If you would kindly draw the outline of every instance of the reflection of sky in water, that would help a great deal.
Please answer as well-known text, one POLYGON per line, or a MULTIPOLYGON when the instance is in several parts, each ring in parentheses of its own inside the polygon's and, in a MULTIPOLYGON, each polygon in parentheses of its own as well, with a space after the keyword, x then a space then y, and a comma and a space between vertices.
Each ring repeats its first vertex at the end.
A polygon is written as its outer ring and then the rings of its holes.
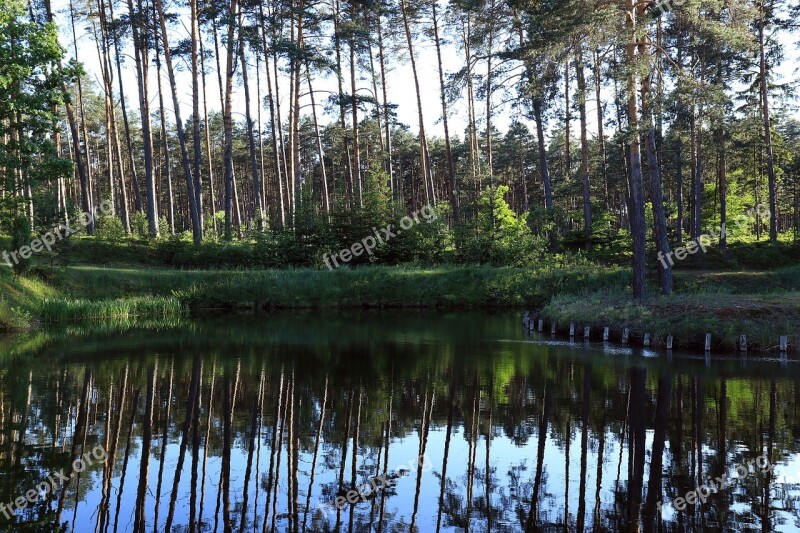
MULTIPOLYGON (((671 529, 698 530, 717 519, 723 506, 714 495, 701 507, 677 512, 668 501, 684 495, 698 484, 690 480, 694 438, 692 382, 700 384, 703 397, 701 417, 703 474, 716 476, 719 382, 728 379, 729 439, 725 461, 728 477, 735 477, 735 466, 762 453, 745 440, 757 435, 767 441, 764 405, 769 406, 770 381, 777 378, 779 422, 773 445, 779 457, 771 484, 771 531, 798 531, 800 488, 800 441, 796 419, 797 365, 752 359, 744 369, 737 357, 713 361, 676 354, 671 362, 660 351, 551 339, 549 335, 525 337, 519 329, 519 315, 471 313, 443 328, 429 316, 397 315, 383 336, 373 331, 384 323, 379 316, 356 321, 347 329, 336 323, 333 342, 323 334, 314 342, 302 344, 277 338, 281 351, 306 362, 309 345, 331 350, 339 366, 352 354, 344 368, 297 362, 295 396, 301 447, 297 471, 299 523, 304 519, 320 403, 326 369, 330 376, 329 399, 306 522, 309 532, 320 526, 317 506, 332 505, 337 495, 347 397, 351 387, 347 365, 370 367, 370 371, 385 372, 389 360, 396 375, 392 397, 395 423, 389 450, 389 474, 402 473, 385 501, 386 531, 411 523, 415 505, 418 531, 434 531, 439 513, 440 477, 445 450, 450 372, 463 373, 454 395, 456 402, 447 469, 448 493, 459 502, 461 520, 465 516, 470 450, 471 413, 476 383, 480 388, 480 420, 476 445, 471 529, 486 531, 486 427, 491 416, 493 427, 489 459, 492 530, 520 531, 530 509, 538 454, 538 434, 545 387, 553 400, 548 416, 537 518, 543 528, 567 522, 574 529, 583 499, 586 529, 595 526, 601 423, 603 428, 599 518, 607 530, 626 523, 630 424, 625 405, 632 378, 631 365, 643 365, 645 379, 643 505, 648 494, 659 378, 671 375, 672 387, 662 472, 663 518, 671 529), (417 493, 417 470, 424 395, 431 383, 435 388, 435 402, 425 452, 428 461, 417 493), (590 420, 584 471, 582 465, 584 371, 591 370, 590 420), (680 465, 675 460, 675 418, 680 408, 684 414, 680 465), (760 413, 736 392, 757 391, 760 413), (347 336, 365 328, 369 343, 347 336), (313 417, 303 404, 313 402, 313 417), (490 392, 489 375, 498 380, 490 392)), ((73 416, 86 361, 96 358, 90 436, 103 439, 109 377, 130 362, 130 386, 141 391, 119 514, 119 531, 133 530, 141 457, 147 366, 159 354, 157 392, 163 387, 170 356, 174 356, 176 373, 158 515, 160 528, 167 518, 185 414, 193 352, 176 332, 148 333, 146 346, 131 336, 124 355, 105 356, 102 339, 92 353, 72 356, 70 365, 50 365, 44 373, 35 372, 36 359, 18 359, 23 369, 6 368, 5 396, 19 403, 31 377, 32 404, 46 410, 53 376, 65 370, 73 374, 73 416), (153 347, 160 334, 166 349, 153 347), (169 338, 180 337, 177 350, 169 338)), ((262 367, 267 381, 260 454, 254 453, 248 493, 246 529, 260 531, 265 512, 267 476, 280 365, 267 347, 254 348, 255 358, 212 338, 223 334, 211 324, 211 341, 201 345, 204 361, 201 394, 200 436, 203 441, 211 363, 217 364, 210 447, 206 461, 203 529, 214 527, 222 465, 222 374, 226 358, 243 357, 233 428, 230 491, 233 531, 239 531, 250 433, 250 415, 262 367)), ((364 381, 357 464, 357 486, 384 470, 380 429, 389 396, 385 374, 374 382, 364 381)), ((762 479, 755 475, 724 490, 725 527, 760 527, 762 521, 755 511, 762 479)), ((153 530, 166 401, 157 394, 144 514, 148 530, 153 530)), ((103 474, 95 469, 83 475, 74 531, 95 531, 103 474)), ((174 527, 185 530, 190 519, 192 451, 190 438, 175 502, 174 527)), ((287 444, 283 446, 277 490, 277 531, 288 530, 287 444)), ((345 506, 340 516, 343 532, 348 530, 351 511, 361 526, 377 519, 381 495, 376 499, 345 506)), ((110 502, 111 521, 115 515, 130 413, 124 412, 110 502)), ((47 438, 49 416, 31 409, 26 444, 47 438)), ((350 489, 353 447, 351 430, 345 460, 344 489, 350 489)), ((291 328, 293 317, 271 320, 263 329, 291 328)), ((69 496, 62 519, 72 523, 74 499, 69 496)), ((444 515, 442 531, 461 530, 444 515)), ((331 527, 337 522, 335 511, 326 517, 331 527)), ((201 447, 198 470, 202 476, 204 451, 201 447)), ((197 483, 197 506, 200 499, 201 478, 197 483)), ((9 465, 0 461, 0 474, 9 465)), ((308 329, 306 316, 298 322, 308 329)))
MULTIPOLYGON (((542 512, 552 522, 562 522, 566 500, 573 521, 579 507, 580 463, 580 426, 574 428, 570 442, 569 499, 565 499, 566 459, 565 448, 549 437, 545 446, 543 500, 547 503, 542 512)), ((496 432, 491 444, 492 494, 493 506, 501 505, 502 500, 515 497, 504 479, 499 480, 503 486, 497 487, 498 477, 516 467, 523 466, 523 477, 534 475, 537 440, 533 437, 525 447, 518 447, 496 432)), ((446 428, 431 428, 428 440, 428 459, 434 467, 423 474, 417 522, 423 532, 435 528, 438 508, 439 486, 446 428)), ((395 494, 388 499, 386 507, 387 516, 410 519, 410 511, 413 507, 416 483, 416 467, 398 479, 395 494)), ((613 505, 620 447, 612 434, 607 433, 600 499, 604 508, 613 505)), ((138 450, 129 460, 125 491, 132 497, 121 500, 120 529, 127 530, 133 527, 134 500, 140 457, 138 450)), ((94 512, 100 504, 100 476, 95 472, 92 484, 95 488, 79 503, 75 531, 92 531, 95 526, 94 512)), ((243 448, 232 450, 232 508, 238 525, 248 450, 243 448)), ((394 440, 390 447, 390 472, 413 465, 418 449, 418 437, 416 433, 403 440, 394 440)), ((209 456, 206 463, 207 474, 204 520, 213 527, 221 462, 219 458, 209 456)), ((464 479, 469 446, 461 430, 453 431, 447 478, 464 479)), ((591 514, 596 505, 595 493, 597 478, 597 437, 590 435, 587 461, 586 482, 587 524, 591 524, 591 514)), ((324 469, 320 459, 311 496, 308 526, 318 503, 333 503, 322 495, 322 486, 336 486, 338 469, 324 469)), ((191 487, 191 462, 187 456, 179 485, 175 516, 175 524, 187 524, 189 515, 189 495, 191 487)), ((174 442, 167 447, 162 494, 160 521, 165 520, 180 446, 174 442)), ((775 484, 796 485, 800 476, 800 454, 794 454, 775 466, 775 484)), ((263 484, 259 489, 257 502, 255 480, 251 479, 247 519, 251 527, 255 508, 261 524, 266 496, 263 484)), ((300 523, 305 509, 311 454, 302 454, 300 458, 300 523)), ((155 513, 155 496, 159 461, 152 457, 148 482, 150 496, 146 504, 146 514, 151 520, 155 513)), ((475 494, 483 496, 485 492, 485 437, 479 441, 475 494)), ((772 531, 797 531, 795 515, 780 510, 772 531)), ((278 502, 279 518, 287 508, 286 480, 281 479, 278 502)), ((355 504, 356 511, 366 521, 369 517, 372 503, 368 501, 355 504)), ((358 470, 375 471, 375 455, 366 460, 359 456, 358 470)), ((663 518, 669 522, 675 520, 678 512, 666 501, 663 507, 663 518)), ((627 453, 624 449, 620 466, 620 484, 627 479, 627 453)), ((750 508, 746 502, 730 504, 729 511, 744 513, 750 508)), ((265 471, 269 443, 268 438, 262 445, 261 470, 265 471)), ((728 465, 729 478, 736 479, 735 465, 728 465)), ((350 505, 341 514, 346 529, 350 505)), ((653 431, 648 431, 647 448, 651 450, 653 431)), ((285 530, 287 522, 278 520, 277 531, 285 530)), ((800 491, 796 486, 792 493, 800 498, 800 491)), ((335 512, 327 517, 335 524, 335 512)), ((345 468, 349 474, 351 455, 345 468)), ((703 454, 714 454, 713 450, 706 449, 703 454)), ((645 479, 649 478, 649 466, 645 472, 645 479)), ((363 475, 358 478, 363 483, 367 480, 363 475)), ((120 486, 118 477, 113 487, 120 486)), ((737 488, 726 488, 730 492, 737 488)))

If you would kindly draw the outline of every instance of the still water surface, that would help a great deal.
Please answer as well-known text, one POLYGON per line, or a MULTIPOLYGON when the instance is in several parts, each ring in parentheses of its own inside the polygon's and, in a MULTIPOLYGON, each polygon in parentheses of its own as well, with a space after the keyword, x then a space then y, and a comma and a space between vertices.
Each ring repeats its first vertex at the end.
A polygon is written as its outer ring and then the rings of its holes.
POLYGON ((268 316, 229 316, 115 331, 94 331, 84 326, 3 341, 0 350, 0 502, 10 503, 60 470, 72 477, 7 519, 0 510, 0 529, 9 531, 77 531, 290 531, 394 532, 399 531, 800 531, 800 366, 797 362, 737 357, 711 360, 619 349, 524 334, 518 313, 423 312, 385 313, 279 313, 268 316), (671 501, 724 474, 728 485, 679 511, 671 501), (86 453, 92 465, 74 474, 72 460, 86 453), (760 457, 774 467, 770 473, 745 464, 760 457), (107 461, 97 460, 91 451, 106 451, 107 461))

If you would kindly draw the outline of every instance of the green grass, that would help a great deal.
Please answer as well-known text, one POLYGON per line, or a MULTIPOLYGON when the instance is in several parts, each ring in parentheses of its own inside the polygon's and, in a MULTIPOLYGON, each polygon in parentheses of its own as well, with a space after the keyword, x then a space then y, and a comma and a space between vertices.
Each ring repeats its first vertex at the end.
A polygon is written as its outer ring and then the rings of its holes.
POLYGON ((186 316, 188 310, 266 307, 293 308, 428 307, 446 308, 524 306, 544 309, 544 316, 559 323, 632 328, 633 335, 652 334, 656 343, 673 333, 679 346, 693 347, 702 344, 704 333, 711 332, 718 346, 731 347, 740 334, 746 334, 753 344, 767 349, 777 343, 778 335, 790 335, 790 344, 800 347, 800 340, 795 333, 800 315, 800 266, 771 271, 685 271, 675 273, 676 294, 668 298, 653 296, 642 304, 632 301, 628 287, 630 274, 627 269, 588 264, 531 269, 478 266, 425 268, 377 266, 330 271, 310 269, 266 270, 181 270, 157 268, 104 268, 95 266, 39 267, 29 276, 13 280, 9 269, 0 268, 0 331, 18 331, 40 322, 62 322, 90 320, 129 324, 142 320, 176 320, 186 316))
POLYGON ((95 300, 163 295, 170 295, 195 309, 208 308, 252 307, 256 302, 281 307, 437 307, 461 307, 543 305, 555 294, 594 285, 624 288, 628 282, 628 275, 623 269, 586 266, 535 270, 531 269, 480 267, 423 268, 403 267, 370 267, 330 271, 310 269, 234 271, 184 271, 164 269, 128 269, 85 267, 71 267, 55 270, 48 278, 65 296, 95 300))
POLYGON ((48 298, 42 301, 37 307, 38 315, 46 322, 64 322, 72 320, 89 320, 94 319, 111 320, 122 322, 138 317, 146 317, 164 319, 169 319, 182 317, 187 309, 174 297, 133 297, 104 300, 95 300, 60 298, 48 298))
POLYGON ((26 330, 35 322, 35 304, 45 298, 57 296, 58 292, 47 284, 37 279, 24 277, 14 279, 11 270, 5 266, 0 266, 0 332, 12 332, 26 330))
POLYGON ((797 326, 800 321, 800 291, 757 294, 728 294, 708 292, 689 294, 676 293, 668 297, 654 296, 640 302, 632 300, 629 294, 612 291, 604 291, 578 295, 558 295, 542 311, 543 318, 565 326, 575 322, 579 331, 585 326, 592 326, 596 331, 605 326, 611 327, 614 336, 619 337, 623 328, 630 328, 632 339, 641 339, 645 333, 651 333, 653 345, 663 345, 668 335, 674 335, 676 348, 703 348, 706 333, 712 333, 712 344, 715 349, 735 350, 740 335, 746 335, 750 349, 768 351, 777 348, 780 336, 788 335, 791 351, 800 349, 800 332, 797 326))
POLYGON ((139 317, 177 318, 184 315, 186 310, 248 308, 271 306, 291 308, 340 307, 440 307, 542 306, 557 293, 580 290, 588 286, 605 286, 623 290, 628 282, 628 273, 623 269, 584 266, 533 270, 515 268, 469 267, 448 268, 370 267, 330 271, 309 269, 246 271, 188 271, 163 269, 108 268, 90 267, 38 268, 35 273, 47 282, 31 277, 21 278, 12 282, 9 272, 0 289, 3 298, 13 294, 12 306, 15 312, 4 312, 5 330, 21 329, 37 320, 44 322, 62 322, 87 319, 124 321, 139 317))
POLYGON ((619 336, 623 328, 629 328, 634 339, 641 339, 645 333, 650 333, 654 344, 663 344, 668 335, 674 335, 676 347, 703 348, 706 333, 712 333, 712 342, 716 349, 735 350, 740 335, 745 334, 752 349, 767 351, 777 348, 780 336, 788 335, 790 350, 797 351, 800 347, 800 268, 795 266, 772 271, 747 271, 719 272, 715 271, 677 272, 675 276, 675 293, 668 297, 659 296, 655 288, 651 287, 650 297, 641 302, 634 301, 629 292, 610 288, 558 295, 551 300, 541 313, 544 318, 565 326, 570 323, 598 328, 608 326, 619 336))

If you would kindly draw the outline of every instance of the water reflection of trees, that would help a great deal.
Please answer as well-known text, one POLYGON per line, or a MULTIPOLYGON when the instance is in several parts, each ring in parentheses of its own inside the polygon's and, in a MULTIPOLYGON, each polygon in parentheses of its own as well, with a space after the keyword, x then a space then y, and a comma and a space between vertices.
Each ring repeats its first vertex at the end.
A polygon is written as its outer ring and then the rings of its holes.
POLYGON ((84 524, 101 531, 314 531, 344 531, 453 530, 478 531, 599 530, 692 531, 756 527, 768 532, 782 522, 798 526, 798 488, 771 476, 750 476, 730 489, 711 495, 706 504, 661 517, 657 506, 765 452, 774 465, 798 452, 798 378, 787 373, 766 380, 729 369, 717 372, 701 367, 583 360, 525 346, 505 346, 479 358, 461 355, 454 346, 376 344, 372 346, 263 346, 232 355, 208 346, 118 354, 112 359, 59 365, 49 358, 18 360, 0 374, 0 449, 3 453, 0 501, 8 502, 32 487, 100 443, 110 457, 18 514, 16 531, 48 523, 84 524), (413 478, 412 491, 381 490, 361 502, 327 514, 317 508, 378 476, 413 478), (438 458, 429 474, 419 465, 406 473, 391 470, 413 446, 414 453, 438 458), (433 491, 435 503, 422 496, 433 491))

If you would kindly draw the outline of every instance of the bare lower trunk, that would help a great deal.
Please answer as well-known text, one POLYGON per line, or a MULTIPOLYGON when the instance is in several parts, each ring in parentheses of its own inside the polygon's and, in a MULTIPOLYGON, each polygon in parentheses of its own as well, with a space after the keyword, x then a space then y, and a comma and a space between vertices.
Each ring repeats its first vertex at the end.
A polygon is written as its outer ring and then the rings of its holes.
POLYGON ((774 244, 777 240, 777 226, 776 179, 774 165, 774 161, 768 86, 768 70, 766 62, 765 41, 764 33, 765 19, 763 0, 759 5, 760 15, 758 32, 759 40, 759 67, 762 116, 764 131, 764 138, 767 161, 767 167, 769 194, 770 216, 770 242, 774 244))
POLYGON ((311 102, 312 115, 313 117, 318 154, 321 172, 323 207, 327 217, 330 218, 330 204, 324 151, 320 129, 317 114, 315 97, 311 78, 310 67, 306 61, 306 74, 311 102))
POLYGON ((198 0, 191 0, 191 64, 192 86, 192 120, 193 154, 193 181, 194 203, 190 202, 190 208, 193 218, 197 217, 197 227, 202 241, 203 225, 202 175, 201 170, 202 159, 200 125, 200 92, 198 71, 199 67, 198 55, 201 37, 199 31, 199 11, 198 0), (191 208, 192 204, 196 207, 191 208))
POLYGON ((440 88, 440 95, 447 156, 449 183, 449 195, 454 223, 458 224, 460 220, 459 207, 458 203, 459 201, 454 160, 450 138, 449 127, 448 111, 446 95, 446 88, 444 78, 444 70, 442 60, 441 47, 436 7, 436 1, 431 4, 432 8, 434 35, 437 54, 440 88))
POLYGON ((171 236, 175 234, 175 220, 174 197, 171 170, 171 160, 167 132, 161 74, 161 64, 159 56, 159 46, 157 40, 155 44, 156 50, 155 58, 157 74, 157 85, 159 105, 159 115, 160 119, 162 148, 164 153, 164 159, 162 176, 166 174, 166 179, 168 191, 168 208, 167 212, 168 218, 168 222, 171 236))
POLYGON ((391 131, 391 122, 388 99, 388 90, 386 80, 386 72, 384 48, 381 18, 380 13, 377 18, 380 69, 381 73, 381 83, 383 95, 383 107, 384 119, 383 123, 386 137, 385 144, 386 153, 385 158, 385 163, 386 169, 389 175, 389 181, 391 194, 391 198, 395 200, 395 188, 402 186, 395 183, 394 168, 392 163, 393 149, 391 131))
POLYGON ((533 107, 537 133, 539 168, 540 174, 545 190, 545 208, 550 210, 553 206, 553 199, 549 174, 548 169, 547 156, 544 135, 544 128, 541 103, 534 100, 533 107))
POLYGON ((224 141, 225 189, 225 240, 232 240, 233 194, 233 181, 234 177, 233 158, 233 133, 232 110, 232 101, 234 66, 233 56, 234 50, 234 35, 238 9, 238 0, 230 0, 228 19, 225 82, 223 113, 224 141))
POLYGON ((637 46, 635 32, 636 18, 634 14, 634 0, 626 0, 627 8, 627 27, 630 37, 627 46, 627 60, 630 71, 627 81, 628 114, 630 141, 629 151, 630 155, 630 162, 629 175, 631 204, 630 223, 633 240, 633 294, 636 299, 643 299, 646 293, 645 274, 646 235, 645 226, 644 198, 639 135, 636 89, 636 81, 633 66, 636 62, 636 52, 637 46))
POLYGON ((581 160, 581 170, 583 185, 584 236, 586 249, 591 248, 592 221, 591 206, 591 195, 589 169, 589 151, 587 127, 586 96, 586 87, 583 60, 583 50, 580 42, 574 43, 575 62, 575 66, 578 89, 578 103, 580 118, 581 160))
MULTIPOLYGON (((247 70, 247 64, 245 59, 244 42, 240 34, 239 50, 242 72, 242 77, 245 99, 245 115, 247 136, 253 185, 253 199, 252 216, 260 229, 262 227, 264 218, 264 212, 261 200, 261 192, 260 175, 257 161, 252 118, 250 108, 250 94, 247 70)), ((241 11, 239 17, 241 26, 241 11)))
MULTIPOLYGON (((177 88, 166 29, 166 24, 161 0, 154 0, 159 16, 166 68, 169 78, 176 123, 176 130, 179 142, 185 177, 190 216, 192 224, 194 244, 198 246, 202 243, 202 232, 197 195, 195 189, 196 182, 193 178, 188 150, 186 145, 185 132, 180 112, 180 105, 177 93, 177 88)), ((199 134, 195 139, 195 144, 199 146, 199 134)))
POLYGON ((411 31, 406 0, 400 0, 401 7, 405 32, 412 69, 416 93, 419 123, 419 138, 421 162, 421 171, 428 195, 428 202, 435 207, 436 203, 436 194, 432 174, 429 168, 429 157, 425 129, 421 94, 411 31))
MULTIPOLYGON (((671 295, 673 283, 669 241, 663 197, 663 190, 658 155, 655 131, 650 103, 651 95, 651 73, 642 74, 641 87, 642 111, 643 120, 647 129, 646 138, 646 146, 651 198, 654 221, 654 230, 659 259, 658 263, 659 281, 662 295, 671 295), (662 260, 666 256, 669 260, 662 260)), ((646 32, 639 40, 639 55, 649 61, 651 43, 646 32)), ((640 17, 645 17, 644 8, 639 7, 640 17)))
POLYGON ((266 26, 266 20, 263 8, 263 3, 259 3, 259 13, 261 21, 261 32, 263 49, 265 50, 264 59, 265 69, 267 81, 267 98, 269 102, 270 122, 270 128, 273 152, 273 166, 278 188, 278 196, 279 218, 281 227, 284 227, 286 222, 285 213, 282 170, 281 165, 281 153, 278 138, 278 128, 276 121, 275 102, 273 98, 273 89, 272 78, 270 70, 269 56, 266 52, 268 48, 266 26))
POLYGON ((608 209, 610 207, 609 188, 606 164, 606 150, 604 134, 603 113, 603 108, 601 96, 601 66, 600 62, 599 51, 596 50, 594 60, 594 80, 597 120, 598 134, 599 160, 600 169, 603 179, 605 204, 608 209))
POLYGON ((151 238, 157 238, 159 234, 157 211, 157 202, 153 166, 153 155, 150 110, 150 100, 148 86, 149 56, 149 46, 146 38, 140 30, 140 25, 144 24, 143 18, 145 14, 140 0, 138 4, 138 14, 134 9, 133 0, 127 0, 133 35, 140 112, 142 123, 143 151, 144 156, 145 176, 146 202, 149 234, 151 238))
MULTIPOLYGON (((356 81, 356 70, 355 37, 351 32, 349 45, 350 51, 350 71, 351 93, 351 103, 353 138, 353 175, 355 180, 355 184, 359 207, 363 207, 363 187, 361 169, 360 136, 359 133, 358 108, 358 101, 356 81)), ((351 5, 351 23, 355 25, 355 20, 356 12, 355 7, 356 3, 354 1, 351 5)))

